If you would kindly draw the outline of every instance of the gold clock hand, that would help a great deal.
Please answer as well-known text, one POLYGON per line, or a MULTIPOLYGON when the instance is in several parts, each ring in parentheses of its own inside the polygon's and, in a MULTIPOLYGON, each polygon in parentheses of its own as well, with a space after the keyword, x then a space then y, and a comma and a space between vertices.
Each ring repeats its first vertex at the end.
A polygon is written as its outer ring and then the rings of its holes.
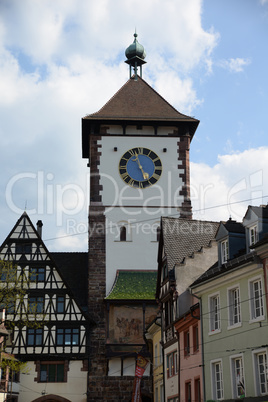
POLYGON ((142 172, 143 177, 146 181, 149 177, 149 174, 145 172, 144 171, 140 163, 137 153, 135 152, 136 159, 133 160, 137 162, 139 167, 142 172))

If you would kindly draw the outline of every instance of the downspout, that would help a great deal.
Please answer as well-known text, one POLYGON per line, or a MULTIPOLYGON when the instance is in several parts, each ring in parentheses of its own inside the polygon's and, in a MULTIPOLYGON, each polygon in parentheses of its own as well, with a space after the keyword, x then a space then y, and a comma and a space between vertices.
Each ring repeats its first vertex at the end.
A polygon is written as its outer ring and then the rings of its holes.
MULTIPOLYGON (((158 324, 156 320, 155 323, 155 324, 161 328, 161 344, 162 342, 161 346, 162 346, 161 350, 162 356, 163 372, 163 382, 164 398, 164 402, 165 400, 165 380, 164 363, 164 353, 163 342, 162 344, 163 340, 163 336, 162 323, 162 314, 161 317, 161 324, 158 324)), ((160 389, 160 400, 161 398, 161 387, 160 389)))
POLYGON ((181 358, 180 341, 180 335, 177 331, 178 343, 178 390, 179 402, 181 399, 181 375, 180 371, 181 365, 181 358))
POLYGON ((206 396, 205 379, 205 374, 204 355, 204 347, 203 326, 203 322, 202 315, 203 317, 202 308, 202 301, 201 297, 198 296, 192 292, 192 288, 191 290, 191 294, 199 300, 200 310, 200 316, 201 334, 201 338, 202 356, 202 374, 203 392, 203 400, 206 401, 206 396))
POLYGON ((162 350, 162 354, 163 372, 163 381, 164 399, 165 402, 166 396, 165 377, 165 360, 164 345, 163 338, 164 340, 163 321, 163 309, 161 305, 161 334, 162 350))

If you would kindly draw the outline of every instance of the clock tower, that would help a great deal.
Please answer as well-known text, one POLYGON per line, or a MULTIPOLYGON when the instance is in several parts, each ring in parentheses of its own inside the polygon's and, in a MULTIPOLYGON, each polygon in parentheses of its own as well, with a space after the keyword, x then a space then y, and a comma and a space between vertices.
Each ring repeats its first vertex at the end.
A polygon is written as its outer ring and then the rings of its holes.
POLYGON ((134 34, 134 41, 126 51, 127 62, 131 73, 129 79, 118 91, 98 112, 85 116, 82 120, 82 146, 83 158, 87 158, 90 169, 89 241, 89 310, 97 323, 96 332, 91 339, 92 350, 96 352, 104 365, 92 363, 92 373, 105 368, 105 346, 101 340, 105 338, 106 324, 106 315, 103 300, 111 292, 118 270, 157 270, 157 253, 158 247, 157 236, 161 216, 173 216, 191 218, 189 159, 190 143, 200 121, 181 113, 172 106, 148 84, 142 79, 142 67, 145 63, 145 52, 143 47, 137 40, 137 34, 134 34))

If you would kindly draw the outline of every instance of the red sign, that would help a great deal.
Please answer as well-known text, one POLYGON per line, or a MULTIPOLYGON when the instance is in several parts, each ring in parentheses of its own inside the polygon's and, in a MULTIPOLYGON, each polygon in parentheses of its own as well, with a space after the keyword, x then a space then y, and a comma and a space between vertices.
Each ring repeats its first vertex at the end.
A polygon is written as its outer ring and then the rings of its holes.
POLYGON ((134 384, 132 398, 132 402, 141 402, 141 396, 140 387, 141 379, 149 363, 149 361, 142 356, 140 355, 138 355, 136 362, 136 366, 134 384))

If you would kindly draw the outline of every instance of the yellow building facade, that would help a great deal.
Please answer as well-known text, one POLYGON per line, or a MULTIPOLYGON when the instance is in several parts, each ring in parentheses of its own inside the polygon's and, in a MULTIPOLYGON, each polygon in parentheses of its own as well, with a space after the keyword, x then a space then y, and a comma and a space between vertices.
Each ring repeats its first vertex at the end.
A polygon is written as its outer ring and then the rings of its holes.
POLYGON ((162 341, 161 320, 158 316, 147 328, 146 335, 150 348, 153 357, 152 360, 153 384, 154 402, 164 402, 164 391, 163 368, 163 356, 162 341))

